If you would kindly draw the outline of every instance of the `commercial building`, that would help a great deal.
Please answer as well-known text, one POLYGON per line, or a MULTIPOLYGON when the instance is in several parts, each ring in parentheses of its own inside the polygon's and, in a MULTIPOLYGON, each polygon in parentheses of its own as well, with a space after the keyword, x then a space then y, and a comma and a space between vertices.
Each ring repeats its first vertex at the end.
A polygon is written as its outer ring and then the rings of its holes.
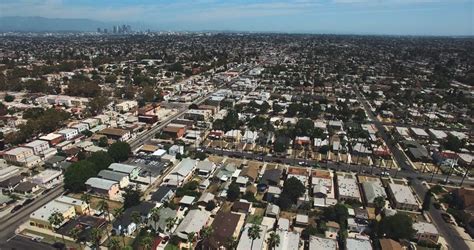
POLYGON ((352 200, 361 201, 361 197, 357 181, 355 177, 351 174, 345 174, 339 173, 337 174, 338 196, 338 200, 341 201, 352 200))
POLYGON ((416 230, 415 238, 419 241, 423 241, 431 243, 438 243, 439 235, 439 233, 437 229, 433 224, 424 222, 417 222, 413 223, 413 229, 416 230))
POLYGON ((40 140, 35 140, 33 141, 28 143, 23 146, 32 149, 34 154, 39 156, 40 155, 44 154, 42 153, 44 152, 50 148, 48 141, 40 140))
POLYGON ((406 186, 406 185, 390 183, 389 186, 389 193, 394 207, 397 209, 405 210, 414 211, 418 210, 419 206, 417 201, 410 188, 410 187, 406 186))

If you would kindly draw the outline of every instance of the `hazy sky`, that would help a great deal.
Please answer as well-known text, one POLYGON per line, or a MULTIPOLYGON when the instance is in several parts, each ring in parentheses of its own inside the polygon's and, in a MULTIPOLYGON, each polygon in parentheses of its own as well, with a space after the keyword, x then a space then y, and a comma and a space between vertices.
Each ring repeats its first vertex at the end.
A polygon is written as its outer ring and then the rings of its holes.
POLYGON ((33 16, 71 18, 85 18, 106 21, 114 21, 140 23, 146 24, 155 29, 176 30, 229 30, 252 31, 307 32, 330 33, 441 35, 473 35, 474 0, 258 0, 254 1, 246 0, 108 0, 0 0, 0 16, 33 16))

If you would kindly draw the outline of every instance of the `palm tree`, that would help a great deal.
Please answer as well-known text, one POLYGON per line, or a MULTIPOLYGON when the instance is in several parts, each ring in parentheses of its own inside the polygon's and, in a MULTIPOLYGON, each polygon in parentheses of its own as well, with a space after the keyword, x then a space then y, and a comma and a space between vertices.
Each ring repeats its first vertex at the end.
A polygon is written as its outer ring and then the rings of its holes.
POLYGON ((80 249, 82 249, 82 245, 80 240, 79 242, 79 235, 81 231, 82 230, 78 227, 76 227, 72 228, 69 232, 69 235, 77 242, 78 242, 80 249))
POLYGON ((187 237, 187 241, 190 245, 190 248, 188 249, 193 249, 193 244, 195 236, 195 233, 193 232, 191 233, 189 233, 187 237))
POLYGON ((140 245, 143 247, 141 248, 147 250, 152 248, 151 247, 151 246, 153 242, 153 239, 149 236, 151 235, 147 235, 143 237, 142 237, 140 241, 140 245))
POLYGON ((169 233, 171 229, 172 229, 176 222, 176 218, 174 217, 170 217, 168 218, 167 218, 165 222, 166 222, 166 231, 169 233))
POLYGON ((206 226, 208 227, 205 227, 201 230, 199 235, 201 239, 203 242, 203 243, 208 241, 211 236, 212 235, 214 231, 212 227, 206 226))
POLYGON ((102 213, 107 213, 109 222, 111 222, 111 220, 109 210, 109 206, 108 202, 104 199, 103 199, 98 202, 98 207, 99 211, 104 212, 102 213))
MULTIPOLYGON (((65 219, 62 213, 56 211, 49 216, 48 221, 51 225, 54 231, 57 233, 57 229, 61 226, 65 219)), ((66 245, 65 241, 64 236, 65 235, 61 234, 64 245, 66 245)), ((56 239, 56 234, 55 237, 56 239)))
POLYGON ((154 223, 154 227, 155 231, 158 231, 157 223, 159 222, 160 216, 160 209, 156 207, 152 209, 151 210, 151 217, 150 217, 151 219, 154 223))
POLYGON ((226 242, 225 247, 230 250, 235 250, 237 248, 238 242, 236 238, 234 237, 230 237, 226 242))
POLYGON ((107 245, 109 249, 113 250, 117 250, 120 249, 120 243, 118 239, 116 238, 118 237, 111 237, 110 239, 109 237, 108 245, 107 245))
POLYGON ((95 227, 93 228, 92 228, 90 232, 91 240, 94 246, 98 248, 99 248, 101 239, 102 237, 102 231, 99 229, 95 227))
POLYGON ((137 228, 140 227, 141 221, 141 216, 139 212, 137 211, 133 211, 131 214, 132 221, 137 225, 137 228))
POLYGON ((91 195, 89 193, 85 193, 81 196, 81 200, 87 204, 88 215, 89 213, 90 215, 90 209, 91 195))
MULTIPOLYGON (((109 206, 108 202, 104 199, 101 199, 98 204, 98 208, 100 211, 105 213, 106 211, 108 218, 108 223, 111 223, 111 219, 109 210, 109 206)), ((110 238, 110 233, 106 224, 106 230, 108 238, 110 238)))
MULTIPOLYGON (((122 216, 124 212, 124 208, 122 207, 118 207, 120 208, 115 208, 113 211, 114 218, 116 219, 122 216)), ((123 246, 127 245, 126 244, 125 239, 125 235, 121 232, 120 231, 121 238, 122 236, 123 246)))
POLYGON ((254 224, 249 228, 247 233, 249 238, 252 239, 251 248, 252 250, 253 248, 253 244, 255 239, 259 239, 260 238, 260 234, 262 230, 261 231, 260 225, 256 224, 254 224))
POLYGON ((124 208, 122 207, 117 208, 113 209, 112 213, 114 216, 114 218, 117 218, 123 215, 124 211, 124 208))
POLYGON ((279 246, 280 242, 280 236, 274 232, 273 232, 271 233, 270 234, 268 240, 268 245, 270 249, 274 249, 275 247, 279 246))

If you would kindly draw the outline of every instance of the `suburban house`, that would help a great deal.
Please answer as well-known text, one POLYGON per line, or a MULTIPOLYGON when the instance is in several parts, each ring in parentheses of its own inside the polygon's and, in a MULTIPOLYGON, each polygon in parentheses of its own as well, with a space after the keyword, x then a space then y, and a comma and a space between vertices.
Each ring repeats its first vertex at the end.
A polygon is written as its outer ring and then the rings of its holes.
POLYGON ((298 232, 289 231, 285 230, 277 230, 277 234, 279 235, 280 239, 280 244, 273 249, 275 250, 299 250, 300 248, 300 233, 298 232))
POLYGON ((157 191, 154 192, 151 196, 151 200, 156 202, 161 203, 168 201, 172 199, 175 193, 173 188, 166 186, 160 186, 157 191))
POLYGON ((174 168, 172 172, 168 174, 164 180, 164 183, 169 186, 173 186, 177 187, 182 185, 185 182, 191 177, 196 167, 197 163, 197 161, 189 158, 185 158, 187 159, 184 159, 174 168))
POLYGON ((88 191, 95 194, 106 197, 108 199, 114 200, 118 198, 119 192, 120 191, 119 184, 118 182, 104 179, 95 177, 91 177, 85 183, 88 191))
POLYGON ((187 240, 188 234, 193 233, 198 233, 207 223, 211 215, 211 213, 207 211, 197 210, 190 210, 186 216, 184 218, 177 228, 174 233, 176 235, 180 238, 184 240, 187 240))
POLYGON ((70 128, 65 128, 67 129, 64 129, 57 131, 57 133, 63 135, 63 136, 66 140, 70 140, 73 139, 79 135, 79 134, 78 130, 70 128))
POLYGON ((239 214, 228 212, 223 212, 221 211, 216 214, 214 219, 211 225, 213 232, 209 239, 208 244, 210 249, 220 249, 224 247, 230 238, 234 237, 238 238, 242 224, 241 222, 239 228, 239 223, 241 220, 242 216, 239 214))
POLYGON ((33 183, 29 181, 25 181, 20 183, 12 190, 16 193, 22 194, 25 195, 29 195, 34 193, 38 191, 40 187, 39 186, 38 184, 33 183))
POLYGON ((31 181, 36 184, 42 187, 47 188, 51 188, 62 183, 63 179, 63 175, 62 171, 55 170, 49 169, 47 169, 43 171, 32 177, 31 181))
POLYGON ((380 182, 376 182, 369 181, 361 183, 364 194, 364 202, 365 202, 367 206, 374 207, 374 202, 375 198, 380 197, 387 198, 387 196, 385 190, 381 184, 380 182))
POLYGON ((199 161, 196 166, 197 171, 198 175, 199 175, 206 178, 213 174, 216 168, 216 164, 213 162, 206 160, 202 161, 199 161))
POLYGON ((245 225, 244 230, 242 233, 238 244, 236 250, 259 250, 263 249, 265 241, 265 236, 267 229, 267 227, 263 225, 260 226, 261 230, 260 235, 257 239, 253 240, 248 236, 248 230, 253 225, 249 223, 245 225))
POLYGON ((138 178, 138 175, 140 171, 140 167, 131 165, 119 163, 113 163, 107 168, 110 170, 120 173, 126 174, 128 175, 130 180, 132 181, 138 178))
POLYGON ((141 202, 140 204, 126 209, 121 216, 116 219, 113 223, 113 229, 117 235, 123 234, 129 236, 133 234, 137 229, 137 226, 133 219, 132 214, 137 213, 141 216, 142 221, 150 218, 150 212, 152 208, 156 207, 156 204, 149 202, 141 202))
POLYGON ((98 173, 98 177, 109 180, 119 183, 120 190, 126 187, 130 184, 129 175, 124 173, 114 171, 105 169, 106 170, 102 170, 98 173))
POLYGON ((25 147, 17 147, 5 152, 3 156, 6 161, 12 164, 24 166, 29 167, 35 166, 41 162, 41 158, 35 155, 33 149, 25 147))
POLYGON ((282 173, 282 170, 278 168, 273 168, 275 169, 266 169, 263 174, 259 182, 268 186, 279 186, 282 173))
POLYGON ((310 236, 309 249, 310 250, 338 250, 338 244, 337 240, 329 238, 324 238, 316 236, 310 236))

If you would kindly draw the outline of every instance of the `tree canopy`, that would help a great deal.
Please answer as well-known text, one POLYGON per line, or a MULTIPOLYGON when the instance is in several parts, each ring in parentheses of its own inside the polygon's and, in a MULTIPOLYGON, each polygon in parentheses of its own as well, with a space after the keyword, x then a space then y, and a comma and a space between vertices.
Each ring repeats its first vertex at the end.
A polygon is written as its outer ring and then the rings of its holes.
POLYGON ((411 239, 416 232, 413 228, 413 222, 410 216, 402 213, 397 213, 396 215, 384 217, 381 221, 379 225, 379 234, 382 236, 386 236, 395 240, 406 239, 411 239))
POLYGON ((125 142, 115 142, 109 147, 108 152, 109 154, 115 162, 122 162, 126 160, 127 160, 131 153, 131 148, 129 144, 125 142))

